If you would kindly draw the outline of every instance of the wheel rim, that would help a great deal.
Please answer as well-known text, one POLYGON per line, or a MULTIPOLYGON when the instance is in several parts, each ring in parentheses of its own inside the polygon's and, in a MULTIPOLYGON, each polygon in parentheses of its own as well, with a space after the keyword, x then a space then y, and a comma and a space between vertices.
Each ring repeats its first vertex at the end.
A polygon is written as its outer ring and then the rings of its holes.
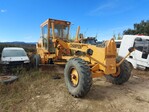
POLYGON ((114 77, 118 77, 120 74, 120 67, 117 67, 116 69, 116 73, 111 75, 114 77))
POLYGON ((77 86, 79 81, 79 76, 77 71, 74 67, 71 72, 71 81, 73 85, 73 86, 77 86))

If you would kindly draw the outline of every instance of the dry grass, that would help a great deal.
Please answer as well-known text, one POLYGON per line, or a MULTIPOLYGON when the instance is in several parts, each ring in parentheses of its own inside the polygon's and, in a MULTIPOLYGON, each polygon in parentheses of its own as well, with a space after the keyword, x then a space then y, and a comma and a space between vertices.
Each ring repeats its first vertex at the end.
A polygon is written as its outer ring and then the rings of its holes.
MULTIPOLYGON (((13 83, 8 85, 4 85, 0 84, 0 108, 1 112, 19 112, 26 109, 22 109, 26 107, 23 106, 29 105, 29 103, 30 99, 34 99, 34 98, 39 96, 42 92, 42 94, 47 94, 49 92, 47 88, 50 84, 50 81, 53 81, 52 76, 54 73, 54 71, 46 72, 35 70, 33 70, 29 72, 22 72, 20 76, 19 74, 19 80, 13 83)), ((39 101, 41 105, 41 101, 44 105, 44 101, 37 100, 36 103, 37 107, 39 107, 38 103, 39 101)), ((32 109, 28 109, 28 111, 32 111, 32 109)))

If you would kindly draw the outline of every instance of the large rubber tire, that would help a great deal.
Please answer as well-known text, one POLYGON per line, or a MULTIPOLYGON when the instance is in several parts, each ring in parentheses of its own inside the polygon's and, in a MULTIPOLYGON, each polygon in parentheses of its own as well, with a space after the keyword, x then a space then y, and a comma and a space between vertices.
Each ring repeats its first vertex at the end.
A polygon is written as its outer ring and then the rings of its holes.
POLYGON ((90 68, 85 61, 79 58, 73 58, 69 60, 66 64, 64 71, 65 82, 68 90, 71 95, 77 98, 82 97, 83 97, 88 93, 90 89, 92 84, 92 80, 90 68), (77 71, 78 75, 78 83, 75 87, 73 84, 71 80, 71 73, 72 69, 75 69, 77 71))
POLYGON ((36 69, 39 68, 39 64, 41 64, 41 58, 39 54, 35 54, 37 55, 34 55, 34 66, 36 69))
MULTIPOLYGON (((106 79, 110 82, 117 85, 120 85, 128 81, 129 77, 130 79, 132 69, 131 69, 130 65, 127 60, 123 60, 125 61, 120 65, 120 74, 117 76, 109 75, 105 75, 106 79)), ((117 57, 116 60, 117 63, 121 61, 122 57, 117 57)))

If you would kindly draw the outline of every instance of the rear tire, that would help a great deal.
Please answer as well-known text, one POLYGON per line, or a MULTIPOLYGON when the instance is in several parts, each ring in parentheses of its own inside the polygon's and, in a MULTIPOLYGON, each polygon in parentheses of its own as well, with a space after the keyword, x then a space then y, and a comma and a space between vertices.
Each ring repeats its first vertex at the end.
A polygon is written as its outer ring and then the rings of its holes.
MULTIPOLYGON (((117 76, 109 75, 105 75, 106 79, 110 82, 117 85, 120 85, 128 81, 129 77, 130 79, 132 69, 131 69, 128 61, 127 60, 123 60, 125 61, 120 65, 120 74, 117 76)), ((117 63, 121 61, 122 57, 117 57, 116 62, 117 60, 117 63)))
POLYGON ((34 60, 33 58, 34 63, 33 61, 34 66, 36 69, 39 68, 39 64, 41 64, 41 58, 39 54, 35 54, 37 55, 34 55, 34 60))
POLYGON ((73 58, 69 60, 66 64, 64 72, 65 80, 66 85, 68 90, 71 95, 77 98, 82 97, 83 97, 88 93, 90 89, 92 84, 92 80, 90 68, 85 61, 79 58, 73 58), (72 79, 73 72, 71 71, 73 71, 76 70, 76 72, 77 76, 76 76, 78 80, 76 80, 73 84, 73 77, 72 79))

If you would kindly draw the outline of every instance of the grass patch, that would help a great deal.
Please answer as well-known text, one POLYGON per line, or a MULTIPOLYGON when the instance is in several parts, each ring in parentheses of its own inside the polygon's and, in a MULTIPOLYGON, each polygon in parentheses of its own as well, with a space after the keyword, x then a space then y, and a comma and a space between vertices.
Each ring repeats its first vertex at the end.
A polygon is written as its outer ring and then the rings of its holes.
MULTIPOLYGON (((26 110, 25 108, 30 104, 29 101, 30 103, 32 98, 34 102, 36 98, 37 98, 42 94, 48 94, 49 90, 47 89, 51 82, 55 80, 52 79, 52 75, 54 75, 54 72, 50 71, 50 73, 48 72, 39 71, 35 70, 33 70, 29 72, 22 72, 20 76, 19 74, 19 80, 11 84, 5 85, 0 84, 0 108, 1 112, 19 112, 23 110, 26 110)), ((37 105, 37 107, 39 107, 38 102, 43 103, 44 106, 44 101, 41 101, 39 98, 35 105, 37 105)), ((27 110, 28 111, 32 111, 32 108, 28 109, 27 110)))

